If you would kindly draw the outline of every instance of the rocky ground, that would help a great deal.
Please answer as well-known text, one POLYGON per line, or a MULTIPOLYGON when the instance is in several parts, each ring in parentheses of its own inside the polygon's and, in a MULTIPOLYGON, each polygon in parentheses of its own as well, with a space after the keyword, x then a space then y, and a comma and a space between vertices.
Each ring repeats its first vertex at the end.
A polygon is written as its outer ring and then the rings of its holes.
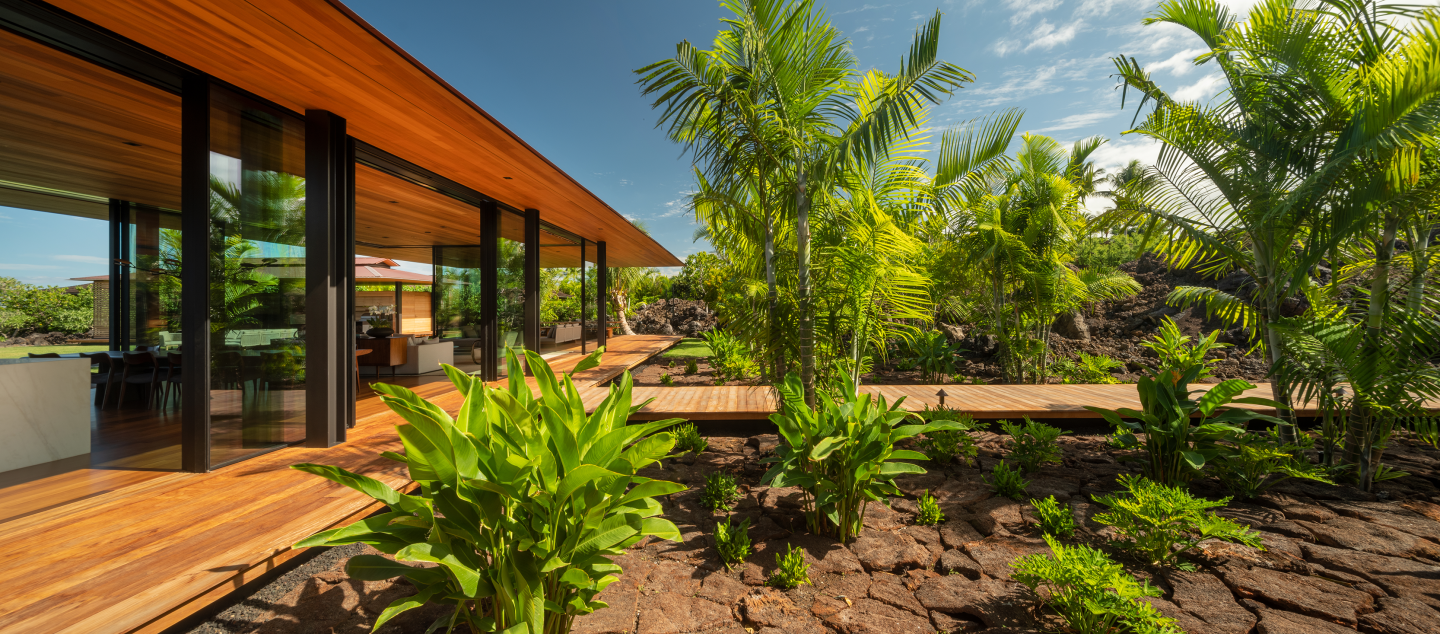
MULTIPOLYGON (((662 376, 669 374, 672 386, 715 386, 715 371, 706 358, 697 359, 697 371, 693 374, 685 374, 686 358, 663 358, 657 357, 631 370, 633 381, 636 386, 664 386, 662 376)), ((753 385, 758 382, 754 379, 738 381, 727 381, 725 385, 753 385)))
MULTIPOLYGON (((999 435, 980 433, 981 454, 975 465, 942 467, 899 482, 907 496, 869 509, 864 533, 847 545, 805 533, 798 490, 761 487, 761 458, 776 447, 776 436, 710 438, 710 449, 698 457, 648 469, 647 476, 678 481, 692 487, 663 501, 667 516, 682 528, 682 542, 644 541, 616 561, 626 572, 600 595, 611 607, 575 620, 575 634, 827 634, 967 632, 1014 633, 1062 630, 1063 625, 1055 616, 1037 611, 1038 598, 1010 578, 1013 559, 1045 550, 1028 504, 993 496, 981 480, 1005 450, 999 435), (735 473, 745 494, 731 514, 751 520, 755 555, 730 571, 716 557, 709 536, 721 514, 706 512, 697 504, 706 474, 719 470, 735 473), (792 544, 805 550, 813 584, 782 592, 762 585, 780 551, 792 544), (914 525, 915 497, 928 489, 938 498, 948 520, 934 528, 914 525)), ((1440 633, 1440 451, 1405 441, 1393 443, 1386 462, 1413 475, 1378 485, 1374 495, 1348 487, 1286 483, 1250 503, 1232 503, 1221 512, 1262 532, 1265 551, 1219 542, 1203 542, 1195 572, 1146 568, 1118 551, 1110 550, 1133 573, 1165 591, 1153 603, 1187 632, 1198 634, 1283 634, 1363 632, 1375 634, 1440 633)), ((363 632, 388 601, 412 591, 403 583, 350 581, 336 559, 332 567, 263 600, 247 600, 245 616, 228 620, 223 632, 363 632)), ((1029 496, 1054 496, 1070 505, 1079 527, 1076 540, 1108 549, 1109 528, 1094 522, 1091 495, 1116 490, 1115 477, 1139 468, 1094 437, 1063 436, 1064 462, 1030 474, 1029 496)), ((420 633, 435 614, 429 608, 382 631, 420 633)), ((1224 495, 1212 481, 1198 481, 1191 490, 1210 498, 1224 495)))
POLYGON ((640 305, 633 307, 635 312, 629 323, 636 334, 647 335, 680 335, 688 337, 699 337, 716 326, 717 321, 714 313, 704 301, 673 298, 668 300, 662 299, 647 305, 640 305))

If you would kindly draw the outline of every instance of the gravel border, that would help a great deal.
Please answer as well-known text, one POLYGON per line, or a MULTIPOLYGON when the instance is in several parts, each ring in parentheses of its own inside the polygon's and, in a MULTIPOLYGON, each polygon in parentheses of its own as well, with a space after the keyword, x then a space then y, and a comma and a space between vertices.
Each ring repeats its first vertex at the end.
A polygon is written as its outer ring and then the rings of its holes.
POLYGON ((223 599, 218 605, 230 604, 204 622, 194 624, 187 621, 167 630, 167 634, 247 634, 263 629, 264 623, 255 621, 259 616, 271 608, 275 602, 319 573, 342 567, 348 559, 363 552, 365 544, 352 544, 333 548, 315 548, 319 553, 247 595, 236 592, 223 599))

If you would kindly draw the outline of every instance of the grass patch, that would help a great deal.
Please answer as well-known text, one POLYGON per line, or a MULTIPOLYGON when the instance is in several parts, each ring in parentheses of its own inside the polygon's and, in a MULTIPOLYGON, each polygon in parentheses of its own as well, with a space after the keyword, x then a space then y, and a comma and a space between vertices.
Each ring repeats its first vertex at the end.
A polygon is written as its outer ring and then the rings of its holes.
POLYGON ((713 356, 713 352, 708 345, 703 339, 695 338, 685 338, 680 343, 661 354, 662 358, 705 358, 713 356))
POLYGON ((0 359, 25 358, 31 353, 41 354, 48 353, 54 353, 67 354, 96 352, 108 350, 108 346, 104 345, 54 345, 50 346, 30 346, 0 347, 0 359))

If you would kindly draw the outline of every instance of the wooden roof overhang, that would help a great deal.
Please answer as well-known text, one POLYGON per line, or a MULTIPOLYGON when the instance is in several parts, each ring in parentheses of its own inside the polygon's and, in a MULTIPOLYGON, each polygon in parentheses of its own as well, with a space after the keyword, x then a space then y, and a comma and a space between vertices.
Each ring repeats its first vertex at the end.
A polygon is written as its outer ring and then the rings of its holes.
POLYGON ((337 0, 195 0, 179 4, 166 0, 50 0, 51 4, 235 86, 297 112, 313 109, 329 110, 346 119, 349 135, 517 209, 538 208, 542 220, 591 241, 606 241, 609 266, 679 266, 680 260, 459 92, 394 44, 337 0))

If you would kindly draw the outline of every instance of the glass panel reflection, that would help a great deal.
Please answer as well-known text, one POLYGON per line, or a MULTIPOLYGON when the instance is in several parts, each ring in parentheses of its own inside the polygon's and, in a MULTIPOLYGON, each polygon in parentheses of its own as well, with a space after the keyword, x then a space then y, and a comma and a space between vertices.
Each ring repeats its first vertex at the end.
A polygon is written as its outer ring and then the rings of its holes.
POLYGON ((211 459, 212 467, 304 439, 305 391, 305 229, 304 120, 216 87, 212 95, 210 243, 211 459))

